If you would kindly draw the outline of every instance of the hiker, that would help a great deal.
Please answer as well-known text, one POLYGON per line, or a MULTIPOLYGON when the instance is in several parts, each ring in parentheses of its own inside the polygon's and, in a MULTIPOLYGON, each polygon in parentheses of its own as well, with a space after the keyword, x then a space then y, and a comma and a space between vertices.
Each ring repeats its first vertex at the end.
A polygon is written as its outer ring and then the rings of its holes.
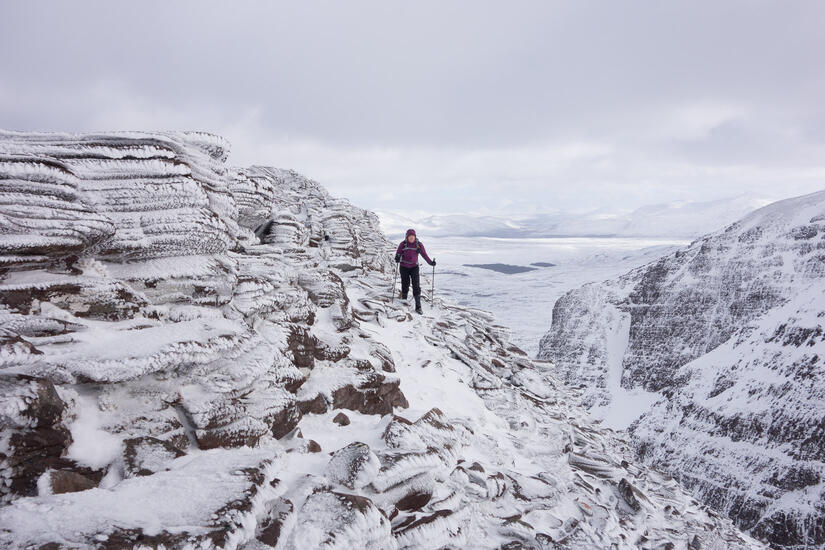
POLYGON ((420 298, 421 291, 420 286, 418 259, 419 252, 421 253, 428 264, 432 266, 436 265, 435 259, 430 259, 422 243, 418 240, 414 229, 408 229, 404 241, 401 242, 397 248, 395 259, 396 263, 400 263, 400 270, 402 285, 400 297, 406 301, 411 280, 416 305, 415 312, 421 314, 422 312, 420 298))

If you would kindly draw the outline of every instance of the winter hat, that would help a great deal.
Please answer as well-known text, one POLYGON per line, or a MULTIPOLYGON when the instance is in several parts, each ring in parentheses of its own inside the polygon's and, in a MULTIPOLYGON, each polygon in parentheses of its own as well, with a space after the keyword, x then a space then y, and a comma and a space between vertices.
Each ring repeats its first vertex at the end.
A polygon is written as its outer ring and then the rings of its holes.
POLYGON ((406 236, 413 235, 415 236, 416 234, 414 229, 411 228, 406 231, 406 236))

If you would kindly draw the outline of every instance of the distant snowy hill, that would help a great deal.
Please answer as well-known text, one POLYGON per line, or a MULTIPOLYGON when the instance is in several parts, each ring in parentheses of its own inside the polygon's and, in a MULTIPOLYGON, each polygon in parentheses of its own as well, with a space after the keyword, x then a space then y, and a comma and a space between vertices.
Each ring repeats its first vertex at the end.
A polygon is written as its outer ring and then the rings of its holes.
POLYGON ((693 238, 704 234, 711 230, 723 227, 769 202, 746 194, 728 199, 703 202, 693 202, 679 201, 670 203, 645 206, 628 213, 610 213, 601 211, 585 214, 552 213, 513 218, 464 214, 434 215, 413 219, 400 213, 383 211, 377 212, 383 230, 389 235, 402 235, 408 227, 414 227, 423 234, 438 236, 478 236, 501 237, 600 236, 693 238))
POLYGON ((735 519, 740 527, 780 548, 825 548, 825 270, 825 191, 773 203, 675 252, 613 280, 586 285, 565 295, 554 304, 552 326, 540 343, 539 358, 553 361, 560 376, 569 384, 584 385, 583 403, 614 428, 629 424, 633 445, 645 463, 666 471, 692 489, 696 497, 735 519))
POLYGON ((438 300, 419 317, 393 293, 392 245, 380 231, 377 216, 329 195, 320 185, 293 172, 269 167, 232 168, 226 165, 228 145, 221 137, 197 132, 70 134, 1 132, 0 147, 0 545, 4 548, 328 549, 555 548, 586 549, 739 549, 764 547, 686 493, 673 479, 636 463, 623 436, 596 424, 545 364, 533 361, 508 341, 508 331, 485 312, 438 300))
POLYGON ((376 211, 382 230, 389 236, 404 235, 407 228, 415 228, 417 232, 431 236, 499 236, 513 234, 521 231, 522 227, 518 221, 490 216, 482 216, 458 214, 451 215, 449 214, 429 216, 418 219, 414 219, 399 213, 383 211, 376 211))

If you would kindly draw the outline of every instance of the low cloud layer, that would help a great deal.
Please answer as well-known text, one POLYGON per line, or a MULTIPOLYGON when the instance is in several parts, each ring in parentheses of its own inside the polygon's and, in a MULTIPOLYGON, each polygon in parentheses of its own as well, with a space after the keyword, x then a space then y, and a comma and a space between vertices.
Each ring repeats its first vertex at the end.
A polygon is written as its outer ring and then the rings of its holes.
POLYGON ((81 131, 133 129, 197 129, 222 134, 233 143, 232 163, 243 165, 254 163, 294 168, 324 183, 330 190, 368 208, 438 212, 525 212, 622 208, 675 200, 709 200, 743 193, 773 199, 825 189, 825 75, 820 52, 825 51, 825 7, 822 3, 702 2, 519 2, 390 3, 386 2, 225 3, 200 1, 123 3, 39 1, 6 3, 0 25, 0 128, 81 131))

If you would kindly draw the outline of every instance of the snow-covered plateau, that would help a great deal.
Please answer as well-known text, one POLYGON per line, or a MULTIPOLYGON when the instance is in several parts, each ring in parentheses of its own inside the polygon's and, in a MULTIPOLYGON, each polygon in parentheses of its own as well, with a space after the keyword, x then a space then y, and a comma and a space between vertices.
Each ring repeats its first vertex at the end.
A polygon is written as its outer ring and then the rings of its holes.
MULTIPOLYGON (((542 238, 436 237, 422 231, 419 235, 429 254, 437 259, 434 286, 435 295, 450 299, 459 304, 494 312, 497 320, 511 330, 510 341, 533 357, 537 355, 540 340, 551 324, 553 305, 563 294, 588 282, 601 281, 621 275, 631 269, 650 262, 689 243, 682 239, 564 237, 542 238)), ((403 233, 389 236, 396 245, 404 238, 403 233)), ((432 268, 422 263, 421 270, 432 276, 432 268)))
POLYGON ((698 499, 734 520, 740 528, 778 548, 795 549, 825 548, 825 191, 772 203, 653 262, 611 280, 587 284, 565 294, 554 305, 551 328, 540 342, 539 358, 553 362, 558 376, 568 385, 583 387, 582 402, 606 426, 628 429, 630 440, 641 461, 678 479, 698 499))
MULTIPOLYGON (((265 167, 236 168, 226 165, 228 143, 218 136, 195 132, 72 134, 0 132, 0 545, 4 548, 119 548, 366 549, 401 548, 740 549, 765 547, 685 491, 675 479, 637 461, 625 437, 593 420, 580 404, 581 396, 561 383, 547 363, 530 359, 488 313, 437 298, 429 304, 425 279, 425 314, 419 317, 393 295, 392 245, 380 231, 377 216, 329 195, 320 185, 291 171, 265 167)), ((803 336, 795 330, 777 335, 777 343, 803 336)))

